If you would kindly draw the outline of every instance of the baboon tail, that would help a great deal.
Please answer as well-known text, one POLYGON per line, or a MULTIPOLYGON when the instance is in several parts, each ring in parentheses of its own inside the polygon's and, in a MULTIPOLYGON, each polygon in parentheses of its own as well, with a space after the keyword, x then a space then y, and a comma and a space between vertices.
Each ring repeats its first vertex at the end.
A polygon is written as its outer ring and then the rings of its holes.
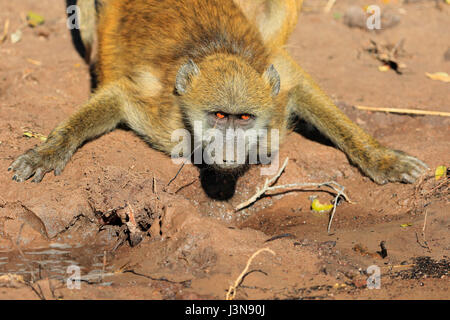
POLYGON ((303 0, 266 0, 266 14, 265 19, 261 19, 259 22, 259 27, 266 42, 274 46, 284 46, 292 32, 293 32, 298 20, 298 16, 302 6, 303 0))
POLYGON ((66 0, 68 18, 73 19, 73 15, 77 15, 75 18, 77 23, 76 26, 70 29, 73 43, 77 51, 84 60, 90 65, 94 59, 93 54, 94 45, 96 40, 96 30, 97 10, 101 2, 97 0, 66 0))
POLYGON ((247 17, 259 30, 265 43, 272 47, 277 47, 285 45, 288 38, 297 24, 298 16, 302 6, 303 0, 233 0, 241 9, 247 17))

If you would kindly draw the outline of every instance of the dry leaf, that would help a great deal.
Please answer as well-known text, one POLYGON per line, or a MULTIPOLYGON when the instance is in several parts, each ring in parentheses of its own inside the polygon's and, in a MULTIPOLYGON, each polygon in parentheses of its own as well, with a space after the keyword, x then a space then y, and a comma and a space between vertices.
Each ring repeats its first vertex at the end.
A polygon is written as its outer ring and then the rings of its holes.
POLYGON ((407 224, 401 224, 400 226, 403 228, 409 227, 413 225, 409 223, 405 223, 407 224))
POLYGON ((41 63, 40 61, 29 58, 25 59, 30 63, 35 65, 40 66, 42 65, 42 61, 41 63))
POLYGON ((47 137, 41 134, 29 131, 25 131, 24 133, 23 131, 23 136, 29 137, 31 138, 35 138, 39 139, 43 142, 45 142, 47 138, 47 137))
POLYGON ((11 43, 15 44, 15 43, 19 42, 22 38, 22 32, 19 28, 17 31, 12 34, 11 35, 11 43))
POLYGON ((390 70, 391 69, 389 65, 381 65, 383 66, 379 66, 378 69, 380 72, 386 72, 390 70))
POLYGON ((21 287, 25 282, 25 281, 22 275, 8 273, 0 276, 0 287, 15 288, 21 287))
POLYGON ((379 71, 385 72, 389 70, 392 70, 399 74, 402 74, 402 70, 407 68, 407 66, 399 61, 399 57, 405 56, 405 50, 403 49, 404 43, 404 39, 394 44, 379 44, 374 40, 372 39, 370 40, 371 46, 365 49, 368 53, 372 55, 384 65, 379 67, 379 71))
POLYGON ((426 76, 433 80, 436 80, 444 82, 450 82, 450 77, 447 73, 443 72, 435 72, 437 73, 429 74, 431 73, 426 73, 426 76))

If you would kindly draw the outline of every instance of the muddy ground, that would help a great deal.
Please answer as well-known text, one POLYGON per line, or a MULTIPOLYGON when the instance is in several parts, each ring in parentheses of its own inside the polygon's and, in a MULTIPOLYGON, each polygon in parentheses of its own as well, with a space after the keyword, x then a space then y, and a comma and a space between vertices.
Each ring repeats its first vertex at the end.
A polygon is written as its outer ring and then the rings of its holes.
POLYGON ((171 185, 166 186, 180 168, 170 158, 152 149, 129 130, 119 129, 84 145, 74 156, 61 176, 47 175, 41 184, 15 183, 6 169, 17 156, 40 142, 38 138, 25 137, 23 133, 29 131, 45 135, 89 97, 90 81, 88 69, 74 49, 66 26, 63 1, 0 0, 0 29, 2 33, 6 20, 10 22, 7 39, 0 45, 0 233, 0 299, 224 299, 227 291, 244 269, 250 256, 259 249, 269 247, 276 255, 264 251, 254 259, 236 294, 236 299, 448 299, 450 242, 449 235, 449 179, 435 180, 434 169, 440 165, 450 165, 450 117, 398 115, 357 110, 354 105, 450 111, 450 83, 430 80, 424 73, 450 72, 450 6, 438 1, 370 1, 380 5, 392 21, 385 30, 373 32, 347 26, 343 15, 351 5, 365 6, 365 1, 339 0, 329 14, 322 11, 326 1, 307 1, 298 26, 287 47, 295 58, 331 96, 348 116, 386 145, 403 150, 425 161, 431 169, 415 185, 395 184, 377 186, 350 164, 343 153, 328 145, 295 133, 290 134, 280 153, 281 162, 288 156, 290 161, 277 184, 334 180, 343 185, 352 203, 340 201, 329 235, 326 230, 330 215, 311 211, 311 196, 316 196, 323 203, 330 203, 335 195, 314 189, 268 195, 242 211, 234 212, 234 207, 252 196, 265 179, 256 166, 238 180, 234 197, 226 201, 213 200, 206 195, 202 180, 214 192, 224 181, 207 181, 196 167, 187 164, 171 185), (371 39, 381 46, 405 41, 397 61, 407 66, 398 74, 393 70, 379 71, 380 62, 367 50, 371 39), (381 289, 369 290, 366 285, 367 267, 377 265, 381 274, 381 289), (65 280, 70 265, 81 267, 81 289, 68 289, 65 280), (26 13, 31 10, 45 16, 45 24, 35 28, 24 26, 26 13), (10 35, 20 28, 22 33, 21 41, 12 44, 10 35), (137 227, 131 237, 143 240, 133 248, 130 244, 130 230, 137 227), (386 252, 379 247, 384 240, 386 252), (124 221, 132 215, 136 221, 124 221))

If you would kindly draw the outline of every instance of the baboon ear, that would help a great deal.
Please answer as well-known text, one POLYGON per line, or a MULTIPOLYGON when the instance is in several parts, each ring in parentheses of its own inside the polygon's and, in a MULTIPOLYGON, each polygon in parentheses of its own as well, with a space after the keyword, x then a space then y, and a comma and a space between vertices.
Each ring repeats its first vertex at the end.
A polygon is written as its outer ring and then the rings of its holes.
POLYGON ((273 64, 271 64, 264 73, 264 77, 267 82, 268 82, 272 89, 272 96, 277 96, 280 90, 280 78, 279 74, 275 68, 273 64))
POLYGON ((176 91, 181 95, 185 94, 187 91, 188 87, 192 80, 192 78, 200 73, 200 70, 193 60, 189 59, 188 62, 181 66, 178 71, 176 78, 175 85, 176 91))

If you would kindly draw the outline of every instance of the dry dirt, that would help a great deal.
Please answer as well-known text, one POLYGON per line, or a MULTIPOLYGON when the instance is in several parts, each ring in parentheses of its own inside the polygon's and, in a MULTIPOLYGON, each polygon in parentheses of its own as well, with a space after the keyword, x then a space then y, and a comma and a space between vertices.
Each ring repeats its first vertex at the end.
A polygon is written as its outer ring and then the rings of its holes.
POLYGON ((436 6, 436 1, 392 1, 389 7, 376 0, 371 1, 400 18, 400 23, 385 30, 374 32, 345 26, 342 15, 351 4, 366 5, 364 1, 339 0, 328 15, 321 11, 326 1, 307 1, 298 26, 289 43, 289 51, 332 97, 348 116, 386 145, 403 150, 425 161, 432 168, 416 185, 394 184, 377 186, 350 164, 343 153, 328 145, 295 133, 290 134, 280 153, 280 159, 291 158, 277 184, 334 180, 344 186, 353 203, 340 202, 329 236, 327 230, 329 214, 312 212, 310 196, 317 196, 323 204, 333 200, 333 194, 315 190, 290 192, 264 197, 250 207, 238 212, 233 211, 234 207, 251 196, 265 182, 256 166, 238 180, 234 197, 226 201, 213 200, 206 195, 205 188, 217 193, 226 182, 201 175, 196 167, 187 164, 173 183, 166 187, 179 168, 170 158, 152 149, 129 130, 119 129, 86 144, 76 153, 61 176, 47 175, 40 184, 14 182, 6 170, 14 158, 41 141, 22 135, 26 131, 47 134, 89 97, 89 71, 73 47, 66 27, 63 1, 0 0, 0 33, 9 18, 9 35, 22 27, 22 39, 13 45, 9 38, 0 45, 0 244, 0 299, 223 299, 253 253, 261 248, 270 248, 276 255, 264 252, 256 257, 237 291, 237 299, 448 299, 450 242, 449 235, 449 179, 434 180, 434 169, 439 165, 450 165, 450 117, 397 115, 356 110, 353 105, 450 111, 450 84, 428 79, 424 72, 450 72, 450 61, 444 57, 450 46, 450 5, 436 6), (364 49, 370 47, 370 38, 380 44, 395 44, 404 38, 403 55, 398 59, 407 66, 401 74, 379 71, 380 62, 364 49), (69 265, 81 266, 81 290, 67 289, 65 280, 69 265), (367 267, 377 265, 381 273, 381 289, 366 288, 367 267), (129 217, 133 212, 141 232, 132 233, 132 238, 144 238, 135 247, 130 246, 128 225, 119 217, 129 217), (45 24, 36 28, 24 27, 24 15, 31 10, 46 17, 45 24), (379 248, 382 240, 388 255, 379 248))

